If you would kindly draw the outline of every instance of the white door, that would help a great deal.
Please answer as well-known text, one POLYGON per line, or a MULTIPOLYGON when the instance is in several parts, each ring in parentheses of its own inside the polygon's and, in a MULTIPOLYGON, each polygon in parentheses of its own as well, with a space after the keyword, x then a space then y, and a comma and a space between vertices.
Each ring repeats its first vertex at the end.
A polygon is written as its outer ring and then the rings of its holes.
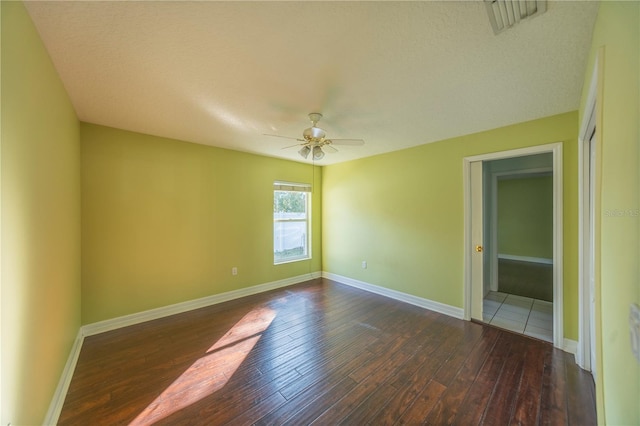
POLYGON ((472 273, 471 280, 471 318, 476 320, 483 321, 483 298, 484 296, 483 275, 483 184, 482 161, 475 161, 470 163, 471 217, 471 242, 472 246, 471 269, 472 273))

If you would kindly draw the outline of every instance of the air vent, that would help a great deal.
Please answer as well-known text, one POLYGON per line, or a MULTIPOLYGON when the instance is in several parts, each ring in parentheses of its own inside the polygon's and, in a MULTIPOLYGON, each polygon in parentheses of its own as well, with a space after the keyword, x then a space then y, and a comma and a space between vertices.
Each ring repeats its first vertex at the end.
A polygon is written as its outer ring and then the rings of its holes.
POLYGON ((523 19, 540 14, 545 12, 547 7, 546 0, 485 0, 485 4, 494 33, 497 34, 505 30, 518 23, 523 19))

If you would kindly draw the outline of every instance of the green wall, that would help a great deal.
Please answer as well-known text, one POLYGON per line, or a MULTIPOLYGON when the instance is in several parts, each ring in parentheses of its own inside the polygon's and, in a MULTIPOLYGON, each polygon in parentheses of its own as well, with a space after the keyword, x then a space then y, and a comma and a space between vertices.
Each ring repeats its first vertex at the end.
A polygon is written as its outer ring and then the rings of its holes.
POLYGON ((640 105, 640 2, 601 2, 595 26, 583 92, 580 116, 584 116, 586 100, 596 58, 599 54, 599 77, 597 122, 598 160, 597 169, 598 177, 597 192, 598 216, 596 220, 597 257, 596 262, 597 310, 599 314, 597 330, 598 355, 597 396, 599 424, 640 424, 640 369, 630 350, 628 317, 630 303, 640 303, 639 237, 640 173, 640 133, 639 129, 640 105))
POLYGON ((564 193, 564 318, 566 338, 577 340, 577 111, 560 115, 425 145, 405 150, 325 167, 323 177, 323 266, 326 271, 457 307, 463 308, 464 278, 463 158, 468 156, 563 141, 564 193), (368 269, 361 269, 361 260, 368 261, 368 269))
POLYGON ((499 179, 497 185, 498 218, 497 223, 498 249, 499 254, 549 259, 553 259, 553 176, 548 176, 510 179, 499 179))
POLYGON ((1 50, 2 125, 1 136, 1 228, 2 238, 1 279, 2 302, 1 311, 2 337, 2 415, 1 424, 28 425, 42 424, 80 325, 80 156, 79 123, 63 86, 22 3, 2 1, 1 6, 2 45, 1 50))
POLYGON ((319 271, 321 267, 321 168, 309 165, 82 123, 82 322, 86 324, 238 289, 319 271), (315 176, 312 204, 312 260, 273 265, 273 182, 277 180, 310 183, 315 176), (232 276, 231 268, 238 267, 238 276, 232 276))

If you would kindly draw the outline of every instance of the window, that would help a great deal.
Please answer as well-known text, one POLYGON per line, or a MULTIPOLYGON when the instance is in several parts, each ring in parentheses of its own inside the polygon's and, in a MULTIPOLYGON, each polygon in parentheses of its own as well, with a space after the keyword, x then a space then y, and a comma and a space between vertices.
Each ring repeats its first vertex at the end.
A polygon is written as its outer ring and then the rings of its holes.
POLYGON ((310 194, 311 186, 307 184, 280 182, 274 182, 274 203, 273 207, 274 215, 274 264, 306 259, 310 259, 310 207, 311 199, 310 194))

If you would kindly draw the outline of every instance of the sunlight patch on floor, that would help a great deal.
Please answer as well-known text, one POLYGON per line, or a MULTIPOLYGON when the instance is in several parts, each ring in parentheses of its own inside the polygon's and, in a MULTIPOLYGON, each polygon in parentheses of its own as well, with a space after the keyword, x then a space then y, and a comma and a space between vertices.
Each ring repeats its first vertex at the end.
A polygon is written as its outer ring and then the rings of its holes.
POLYGON ((160 395, 140 413, 130 425, 150 425, 175 413, 197 402, 219 390, 226 384, 259 340, 262 334, 269 326, 276 315, 276 311, 266 307, 260 307, 249 312, 207 351, 202 357, 197 360, 160 395))

